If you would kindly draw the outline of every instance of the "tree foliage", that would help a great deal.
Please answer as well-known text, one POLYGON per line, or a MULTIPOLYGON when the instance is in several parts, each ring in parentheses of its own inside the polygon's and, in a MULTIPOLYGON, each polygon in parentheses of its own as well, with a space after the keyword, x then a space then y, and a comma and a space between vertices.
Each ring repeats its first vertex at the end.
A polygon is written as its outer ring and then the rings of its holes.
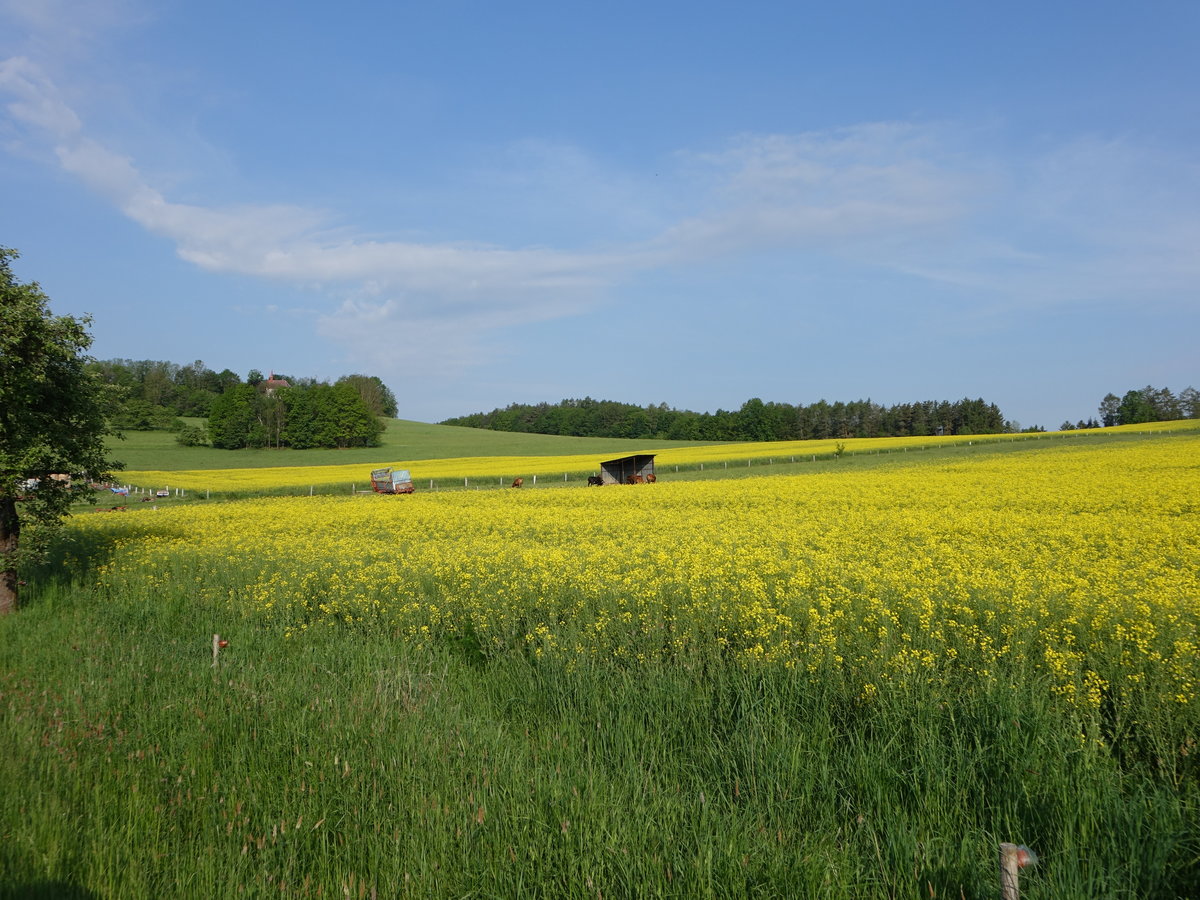
POLYGON ((198 426, 186 425, 180 428, 176 436, 176 440, 179 445, 187 447, 204 446, 209 442, 207 430, 204 426, 198 426))
POLYGON ((357 374, 342 377, 336 382, 335 386, 344 384, 353 387, 373 415, 384 417, 395 417, 398 412, 397 400, 391 390, 377 377, 357 374))
POLYGON ((121 399, 111 405, 107 412, 110 423, 115 427, 131 430, 171 429, 179 417, 207 417, 216 398, 241 382, 240 376, 228 369, 216 373, 200 360, 184 365, 163 361, 119 359, 88 362, 88 369, 108 383, 123 388, 121 399))
POLYGON ((531 433, 646 439, 740 441, 763 441, 917 435, 1002 433, 1011 429, 998 407, 983 400, 928 401, 884 407, 867 399, 846 403, 821 400, 808 406, 764 401, 757 397, 745 402, 739 410, 702 413, 672 409, 665 404, 642 406, 590 399, 566 399, 557 404, 511 405, 503 409, 445 420, 442 424, 531 433))
POLYGON ((1107 394, 1100 403, 1099 412, 1103 426, 1124 425, 1200 418, 1200 392, 1190 386, 1186 388, 1177 396, 1168 388, 1157 388, 1149 386, 1128 390, 1120 399, 1113 393, 1107 394))
POLYGON ((208 422, 208 431, 213 447, 224 449, 289 447, 297 449, 379 446, 383 426, 352 384, 340 382, 334 385, 319 383, 300 384, 269 391, 251 384, 242 384, 223 394, 213 403, 208 422))
POLYGON ((114 390, 88 369, 85 352, 90 346, 89 319, 52 315, 47 297, 36 282, 20 283, 14 276, 10 263, 19 256, 15 250, 0 247, 0 614, 15 610, 18 597, 18 566, 44 551, 45 537, 69 511, 72 502, 94 482, 106 480, 118 464, 109 461, 103 437, 109 433, 104 411, 111 406, 114 390))

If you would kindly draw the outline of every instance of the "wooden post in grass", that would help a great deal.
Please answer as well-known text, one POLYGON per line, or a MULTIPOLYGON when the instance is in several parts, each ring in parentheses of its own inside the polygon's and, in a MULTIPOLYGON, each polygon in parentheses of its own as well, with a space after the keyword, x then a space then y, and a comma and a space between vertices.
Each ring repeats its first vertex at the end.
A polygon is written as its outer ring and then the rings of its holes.
POLYGON ((213 658, 212 667, 219 667, 219 652, 229 645, 229 641, 221 638, 219 634, 214 633, 212 644, 213 658))
POLYGON ((1023 868, 1037 863, 1037 855, 1026 846, 1003 842, 1000 846, 999 868, 1002 900, 1019 900, 1019 871, 1023 868))

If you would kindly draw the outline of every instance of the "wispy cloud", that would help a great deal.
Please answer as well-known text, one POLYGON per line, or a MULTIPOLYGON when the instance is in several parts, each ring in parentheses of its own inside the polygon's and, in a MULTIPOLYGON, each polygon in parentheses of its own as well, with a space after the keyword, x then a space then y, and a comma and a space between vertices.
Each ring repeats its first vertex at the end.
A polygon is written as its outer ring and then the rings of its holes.
MULTIPOLYGON (((52 82, 31 60, 15 58, 0 63, 0 89, 15 97, 6 107, 12 121, 24 124, 26 144, 44 144, 61 166, 149 231, 174 240, 181 258, 210 270, 333 286, 368 282, 415 294, 440 294, 477 303, 490 296, 500 303, 521 304, 518 294, 593 288, 613 262, 612 255, 570 253, 547 248, 509 248, 461 243, 426 244, 351 236, 334 227, 330 213, 291 205, 254 205, 214 208, 171 201, 149 183, 129 157, 114 152, 85 135, 80 118, 64 102, 52 82)), ((540 307, 545 299, 528 301, 540 307)))
POLYGON ((709 185, 706 209, 668 229, 658 242, 685 256, 732 252, 747 247, 785 247, 861 253, 877 239, 903 236, 906 244, 916 242, 933 230, 960 219, 981 191, 977 176, 940 160, 931 130, 903 124, 875 123, 825 132, 796 135, 743 135, 721 152, 682 155, 687 166, 703 169, 703 178, 709 185))
MULTIPOLYGON (((508 350, 489 338, 497 332, 516 325, 511 313, 493 307, 454 317, 390 299, 351 298, 344 301, 335 309, 316 318, 316 333, 339 346, 353 349, 352 366, 368 371, 385 373, 405 379, 452 379, 470 370, 501 359, 508 350)), ((522 325, 530 323, 529 309, 519 318, 522 325)))
POLYGON ((44 132, 53 139, 63 141, 74 139, 82 130, 82 123, 60 94, 56 86, 35 63, 25 57, 13 57, 0 62, 0 87, 14 97, 6 106, 12 118, 44 132))
POLYGON ((29 57, 44 65, 65 68, 95 56, 108 46, 108 39, 111 35, 128 32, 150 18, 150 7, 142 0, 0 0, 0 54, 29 57))

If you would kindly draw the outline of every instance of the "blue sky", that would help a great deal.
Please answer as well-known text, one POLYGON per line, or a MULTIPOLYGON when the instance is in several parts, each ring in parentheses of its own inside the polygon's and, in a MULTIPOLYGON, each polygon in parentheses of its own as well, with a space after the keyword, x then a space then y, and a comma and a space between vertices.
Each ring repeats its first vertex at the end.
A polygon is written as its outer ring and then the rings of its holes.
POLYGON ((867 398, 883 403, 982 396, 1024 426, 1092 417, 1103 394, 1143 386, 1200 387, 1200 3, 1187 2, 645 3, 375 3, 0 0, 0 244, 19 249, 18 277, 41 282, 58 314, 92 314, 95 357, 162 360, 330 379, 356 372, 381 376, 399 397, 401 417, 429 422, 504 405, 584 396, 697 410, 735 409, 751 397, 794 404, 867 398))

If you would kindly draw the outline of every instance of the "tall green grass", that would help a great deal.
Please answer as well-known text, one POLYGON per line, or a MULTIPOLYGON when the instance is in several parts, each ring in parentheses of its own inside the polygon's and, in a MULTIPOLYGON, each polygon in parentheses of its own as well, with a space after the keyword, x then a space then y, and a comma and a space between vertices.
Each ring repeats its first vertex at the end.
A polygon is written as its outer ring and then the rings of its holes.
MULTIPOLYGON (((715 656, 648 665, 594 664, 568 668, 516 653, 486 657, 467 640, 417 650, 382 632, 328 626, 291 640, 252 613, 231 621, 229 610, 196 604, 183 579, 147 578, 106 593, 64 574, 43 583, 23 612, 0 623, 0 897, 680 897, 980 898, 997 896, 996 853, 1002 839, 1031 844, 1043 858, 1022 880, 1026 898, 1162 898, 1195 896, 1200 879, 1200 784, 1187 719, 1151 721, 1144 710, 1136 744, 1118 745, 1064 707, 1016 661, 989 682, 955 694, 885 688, 869 703, 832 671, 747 670, 715 656), (231 640, 214 669, 210 638, 215 631, 231 640)), ((99 564, 114 548, 73 546, 71 552, 99 564)))

